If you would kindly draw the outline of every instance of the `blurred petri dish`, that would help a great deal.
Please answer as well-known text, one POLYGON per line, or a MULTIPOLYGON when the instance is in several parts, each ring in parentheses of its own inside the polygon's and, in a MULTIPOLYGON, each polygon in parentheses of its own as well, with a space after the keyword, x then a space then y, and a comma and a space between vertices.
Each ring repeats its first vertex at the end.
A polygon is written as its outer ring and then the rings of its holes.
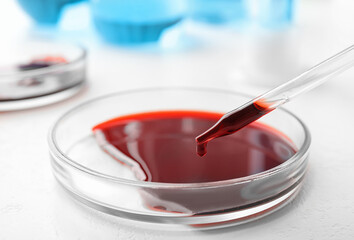
POLYGON ((86 77, 86 50, 80 46, 51 42, 29 41, 24 43, 1 47, 2 49, 2 55, 0 58, 0 111, 8 111, 24 109, 46 105, 68 98, 78 92, 84 85, 86 77))
MULTIPOLYGON (((184 88, 156 88, 154 89, 136 90, 112 94, 89 101, 72 109, 59 118, 49 132, 48 139, 52 166, 54 174, 59 183, 76 199, 83 203, 100 211, 127 219, 150 223, 156 226, 170 226, 174 228, 203 229, 210 229, 245 223, 265 216, 283 207, 295 197, 301 186, 306 172, 310 145, 310 135, 305 125, 293 114, 283 109, 276 110, 258 121, 268 126, 291 142, 296 149, 296 153, 280 164, 270 169, 243 177, 218 181, 191 183, 169 183, 140 181, 134 178, 133 174, 127 168, 104 152, 98 145, 92 132, 92 127, 115 117, 131 114, 159 111, 177 110, 219 112, 226 112, 252 98, 241 94, 224 90, 184 88)), ((128 154, 120 157, 128 158, 128 154)))

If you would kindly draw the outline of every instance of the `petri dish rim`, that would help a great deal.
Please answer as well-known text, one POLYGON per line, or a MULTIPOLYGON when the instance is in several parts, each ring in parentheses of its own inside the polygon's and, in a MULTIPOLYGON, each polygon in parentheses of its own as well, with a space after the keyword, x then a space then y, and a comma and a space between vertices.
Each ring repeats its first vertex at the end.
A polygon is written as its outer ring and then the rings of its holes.
POLYGON ((96 177, 126 185, 142 187, 168 189, 198 189, 224 187, 234 185, 241 184, 255 180, 265 178, 285 170, 294 164, 299 160, 306 157, 309 151, 311 140, 311 135, 306 125, 295 115, 291 112, 281 107, 278 109, 293 117, 301 126, 305 135, 303 144, 293 156, 283 163, 271 169, 255 174, 239 178, 217 181, 198 183, 172 183, 150 182, 126 179, 117 177, 102 173, 86 167, 78 163, 66 156, 60 149, 55 139, 56 130, 61 121, 80 108, 88 105, 94 102, 118 95, 126 95, 140 92, 155 91, 171 90, 204 91, 219 92, 219 93, 236 95, 252 99, 250 96, 246 94, 228 90, 203 87, 155 87, 153 88, 144 88, 117 92, 101 96, 82 103, 71 109, 65 113, 53 124, 48 133, 48 143, 51 154, 55 156, 55 160, 59 159, 61 161, 82 172, 96 177))
POLYGON ((78 44, 68 44, 68 46, 73 47, 79 50, 79 55, 74 59, 66 63, 55 64, 44 68, 37 69, 27 70, 23 72, 10 71, 4 73, 0 72, 0 80, 1 82, 5 82, 7 77, 16 76, 39 75, 43 75, 46 74, 60 70, 64 70, 68 67, 75 64, 86 60, 87 56, 87 49, 78 44))

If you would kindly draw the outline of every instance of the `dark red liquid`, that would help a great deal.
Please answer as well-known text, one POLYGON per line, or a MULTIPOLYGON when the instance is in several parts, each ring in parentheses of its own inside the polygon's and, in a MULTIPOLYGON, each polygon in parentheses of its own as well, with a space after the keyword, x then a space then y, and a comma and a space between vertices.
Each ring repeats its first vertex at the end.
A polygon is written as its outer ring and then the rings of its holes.
POLYGON ((33 59, 31 62, 24 64, 22 64, 18 65, 18 67, 21 71, 25 71, 38 69, 48 67, 57 64, 63 63, 67 63, 67 61, 64 57, 58 56, 45 56, 47 57, 37 58, 33 59))
POLYGON ((207 143, 212 140, 224 136, 229 135, 239 130, 258 119, 273 110, 264 105, 260 103, 254 102, 255 103, 248 104, 236 110, 226 114, 211 128, 196 138, 197 144, 197 151, 198 155, 203 156, 207 153, 207 143))
MULTIPOLYGON (((289 139, 278 131, 260 123, 253 123, 245 127, 236 134, 216 139, 210 143, 209 152, 205 157, 201 158, 195 153, 195 136, 203 132, 218 121, 222 115, 217 113, 186 111, 166 111, 137 114, 116 118, 100 124, 94 127, 93 131, 101 147, 110 155, 137 172, 142 172, 137 178, 147 181, 170 183, 195 183, 225 180, 247 176, 268 170, 277 166, 285 161, 295 154, 295 148, 289 139), (133 163, 121 158, 115 151, 110 150, 112 146, 133 160, 133 163)), ((246 112, 243 116, 248 116, 246 112)))

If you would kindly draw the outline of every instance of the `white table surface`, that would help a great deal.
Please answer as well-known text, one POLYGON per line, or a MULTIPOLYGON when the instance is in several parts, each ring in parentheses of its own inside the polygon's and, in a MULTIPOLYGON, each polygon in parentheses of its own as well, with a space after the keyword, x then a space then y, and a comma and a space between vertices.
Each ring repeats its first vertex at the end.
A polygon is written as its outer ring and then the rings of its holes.
MULTIPOLYGON (((354 239, 354 233, 354 142, 351 138, 354 134, 354 93, 354 71, 351 70, 320 87, 300 97, 286 106, 300 117, 308 126, 312 134, 311 154, 309 163, 310 167, 302 190, 295 200, 279 211, 258 221, 230 228, 208 231, 174 231, 141 227, 139 223, 104 214, 80 204, 72 199, 58 184, 52 175, 46 139, 48 129, 59 116, 72 107, 88 99, 110 92, 148 86, 173 85, 194 85, 203 83, 207 86, 239 90, 255 94, 267 89, 251 81, 245 81, 245 75, 241 70, 237 54, 241 54, 235 43, 227 39, 237 38, 241 33, 219 31, 220 35, 209 41, 204 41, 206 48, 195 47, 188 51, 156 50, 152 51, 120 48, 108 46, 95 37, 90 29, 87 9, 83 7, 74 10, 82 15, 73 24, 71 13, 66 16, 57 31, 37 29, 18 7, 14 1, 0 1, 0 14, 1 44, 16 44, 20 41, 55 37, 64 40, 72 40, 80 41, 89 48, 88 87, 73 98, 48 106, 28 110, 9 112, 0 112, 0 239, 174 239, 182 237, 188 239, 354 239)), ((295 36, 296 48, 291 54, 297 54, 298 60, 294 62, 297 72, 347 46, 354 42, 354 17, 352 13, 354 6, 350 1, 299 1, 298 19, 295 36)), ((276 62, 272 65, 282 67, 281 62, 276 62)), ((267 56, 262 55, 259 61, 263 61, 267 56)), ((265 79, 261 81, 270 83, 271 79, 265 79)), ((254 59, 260 56, 254 54, 254 59)))

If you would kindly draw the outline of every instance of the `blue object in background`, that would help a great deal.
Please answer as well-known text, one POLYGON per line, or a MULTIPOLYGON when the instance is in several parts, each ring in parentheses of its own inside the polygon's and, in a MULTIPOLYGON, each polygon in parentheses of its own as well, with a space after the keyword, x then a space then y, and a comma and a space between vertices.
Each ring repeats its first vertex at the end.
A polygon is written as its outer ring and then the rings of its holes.
POLYGON ((215 24, 226 23, 230 22, 243 20, 247 18, 248 13, 247 12, 246 0, 189 0, 189 6, 190 4, 189 11, 191 16, 196 20, 215 24))
POLYGON ((257 14, 257 20, 260 25, 269 28, 277 28, 286 26, 290 24, 293 20, 294 4, 294 0, 257 0, 258 9, 257 14))
POLYGON ((175 25, 186 17, 190 17, 197 21, 201 21, 213 24, 236 23, 242 23, 242 26, 250 26, 255 23, 262 28, 273 29, 280 29, 289 25, 293 20, 294 4, 294 0, 21 0, 17 0, 22 7, 37 23, 54 25, 60 20, 63 10, 73 4, 85 1, 89 1, 90 5, 92 18, 97 31, 103 38, 109 42, 124 45, 145 43, 158 41, 165 30, 175 25))
POLYGON ((66 5, 83 1, 86 1, 84 0, 18 0, 19 3, 24 10, 36 23, 41 24, 48 24, 52 25, 56 24, 59 20, 63 9, 66 5))
POLYGON ((186 4, 185 0, 91 0, 91 6, 92 16, 98 33, 106 40, 113 43, 124 44, 135 44, 158 41, 163 31, 179 22, 186 15, 186 4))

